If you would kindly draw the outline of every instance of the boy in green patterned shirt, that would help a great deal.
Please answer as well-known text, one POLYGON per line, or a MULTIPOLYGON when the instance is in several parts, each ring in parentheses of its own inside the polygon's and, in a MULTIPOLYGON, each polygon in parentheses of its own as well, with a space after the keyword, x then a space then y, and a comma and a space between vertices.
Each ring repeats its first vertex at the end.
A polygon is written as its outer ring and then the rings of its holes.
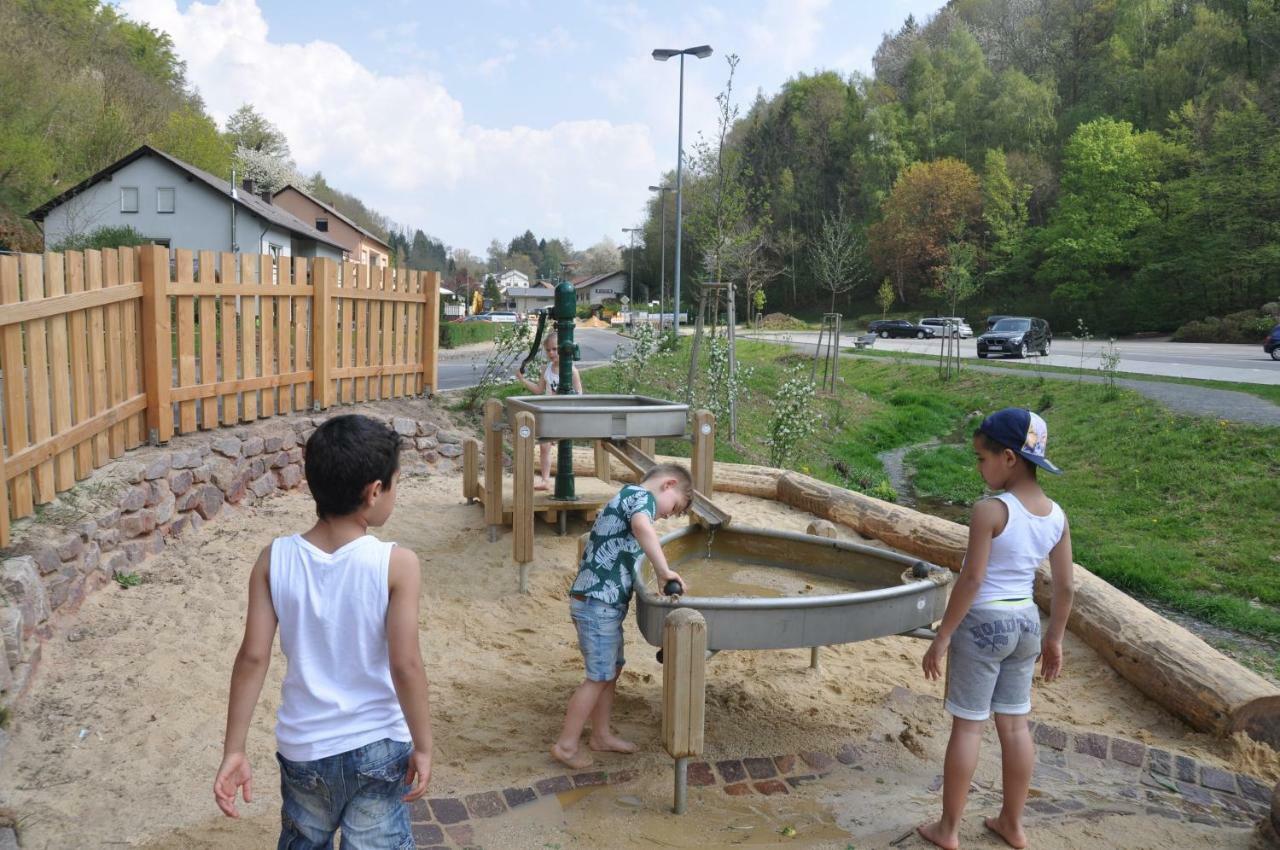
POLYGON ((684 580, 668 567, 653 521, 686 513, 692 500, 692 481, 687 469, 675 464, 659 464, 649 471, 639 485, 626 485, 603 509, 594 524, 570 593, 570 607, 587 673, 569 701, 561 734, 550 750, 553 757, 571 768, 580 769, 592 764, 591 756, 580 749, 580 736, 589 718, 591 722, 590 749, 633 754, 638 746, 613 734, 609 721, 618 676, 624 663, 622 627, 633 591, 633 567, 641 551, 649 558, 661 587, 674 578, 684 591, 684 580))

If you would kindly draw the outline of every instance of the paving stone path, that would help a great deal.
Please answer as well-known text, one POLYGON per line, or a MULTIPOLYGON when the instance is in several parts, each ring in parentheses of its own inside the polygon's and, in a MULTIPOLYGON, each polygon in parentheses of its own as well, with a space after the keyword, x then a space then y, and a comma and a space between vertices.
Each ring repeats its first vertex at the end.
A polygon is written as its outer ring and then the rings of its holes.
MULTIPOLYGON (((1037 755, 1027 822, 1074 820, 1098 822, 1110 818, 1144 814, 1227 829, 1250 830, 1270 813, 1272 788, 1256 777, 1226 770, 1163 748, 1094 732, 1078 732, 1050 724, 1031 723, 1037 755)), ((843 743, 832 750, 691 762, 688 773, 690 788, 719 788, 725 795, 764 797, 789 794, 806 784, 837 775, 839 771, 860 771, 890 749, 900 759, 901 747, 897 742, 869 741, 843 743)), ((638 777, 636 770, 594 771, 552 775, 526 786, 418 801, 410 810, 418 848, 474 848, 474 823, 499 816, 539 800, 584 787, 627 784, 638 777)), ((931 703, 941 712, 940 700, 897 687, 887 700, 889 704, 931 703)), ((1000 790, 974 785, 970 807, 999 805, 1000 790)), ((943 779, 936 774, 915 796, 936 801, 943 779)))

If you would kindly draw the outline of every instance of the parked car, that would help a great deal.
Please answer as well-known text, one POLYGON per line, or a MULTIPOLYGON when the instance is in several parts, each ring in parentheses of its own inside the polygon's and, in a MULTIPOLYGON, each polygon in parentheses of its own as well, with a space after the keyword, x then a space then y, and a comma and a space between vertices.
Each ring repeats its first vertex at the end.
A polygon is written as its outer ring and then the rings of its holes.
POLYGON ((935 328, 917 324, 901 319, 893 320, 877 320, 870 323, 868 327, 869 332, 874 333, 882 338, 899 337, 932 338, 935 334, 935 328))
POLYGON ((1263 347, 1265 352, 1270 355, 1273 360, 1280 361, 1280 323, 1273 328, 1268 336, 1264 341, 1263 347))
POLYGON ((953 326, 952 335, 964 339, 973 337, 973 330, 962 317, 928 317, 920 319, 920 325, 935 328, 935 334, 942 334, 945 326, 949 321, 953 326))
POLYGON ((1010 316, 1004 315, 993 315, 986 318, 986 330, 991 331, 996 323, 1002 319, 1011 318, 1010 316))
POLYGON ((487 314, 487 320, 491 322, 500 323, 516 323, 519 317, 515 311, 493 311, 487 314))
POLYGON ((996 322, 992 328, 977 339, 977 353, 979 358, 985 358, 990 354, 1006 354, 1022 358, 1033 352, 1047 356, 1052 339, 1052 335, 1048 322, 1042 319, 1030 317, 1003 317, 996 322))

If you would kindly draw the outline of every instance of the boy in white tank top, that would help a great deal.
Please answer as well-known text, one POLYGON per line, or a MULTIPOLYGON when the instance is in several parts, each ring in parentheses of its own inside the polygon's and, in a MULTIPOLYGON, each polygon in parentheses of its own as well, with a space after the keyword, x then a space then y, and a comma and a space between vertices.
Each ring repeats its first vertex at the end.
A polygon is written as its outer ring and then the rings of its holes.
POLYGON ((922 661, 926 679, 941 678, 943 658, 947 659, 946 709, 954 718, 944 764, 942 815, 938 821, 917 828, 922 837, 945 850, 958 849, 960 821, 977 761, 985 721, 994 713, 1002 755, 1003 799, 1001 813, 983 823, 1014 849, 1028 846, 1022 816, 1034 765, 1035 750, 1027 723, 1036 656, 1043 658, 1042 675, 1049 682, 1061 673, 1063 639, 1073 597, 1071 540, 1064 513, 1044 493, 1036 479, 1037 468, 1060 472, 1045 456, 1047 428, 1042 418, 1024 409, 1006 408, 985 418, 972 438, 979 472, 989 489, 1005 492, 974 504, 965 558, 936 637, 922 661), (1039 612, 1031 596, 1037 567, 1047 556, 1051 567, 1052 587, 1050 622, 1042 639, 1039 612))
POLYGON ((278 538, 262 551, 251 572, 245 633, 232 673, 223 759, 213 784, 216 803, 228 817, 239 818, 235 797, 241 788, 245 804, 252 801, 252 776, 245 749, 248 728, 267 672, 277 625, 288 664, 276 728, 283 803, 278 849, 331 848, 335 832, 341 827, 343 848, 414 848, 406 804, 425 795, 432 766, 432 738, 427 683, 419 646, 420 567, 414 552, 374 538, 367 529, 383 525, 393 512, 401 439, 391 428, 366 416, 346 415, 329 419, 313 432, 305 447, 305 472, 319 519, 308 532, 278 538))

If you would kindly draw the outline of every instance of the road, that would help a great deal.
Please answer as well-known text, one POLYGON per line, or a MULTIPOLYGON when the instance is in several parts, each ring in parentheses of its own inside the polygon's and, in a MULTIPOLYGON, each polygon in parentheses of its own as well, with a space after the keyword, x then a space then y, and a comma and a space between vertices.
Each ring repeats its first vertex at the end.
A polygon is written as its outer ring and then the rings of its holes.
MULTIPOLYGON (((1166 340, 1121 340, 1114 343, 1120 358, 1118 371, 1138 374, 1273 385, 1280 385, 1280 362, 1273 361, 1262 350, 1261 339, 1256 345, 1177 343, 1166 340)), ((1080 342, 1065 338, 1055 338, 1047 357, 1033 356, 1024 361, 1007 357, 1008 362, 1033 367, 1040 364, 1094 370, 1098 368, 1106 340, 1085 341, 1083 359, 1080 342)), ((942 340, 878 339, 874 343, 874 349, 938 355, 942 340)), ((819 334, 810 331, 766 332, 741 334, 769 340, 788 335, 792 342, 813 345, 819 334)), ((976 342, 973 338, 961 341, 961 356, 977 360, 976 342)), ((860 334, 849 333, 841 337, 841 350, 853 350, 853 338, 860 334)), ((991 363, 1002 358, 991 358, 991 363)))
MULTIPOLYGON (((440 390, 459 389, 474 385, 478 379, 492 350, 491 346, 475 346, 459 352, 442 351, 438 368, 439 374, 440 390)), ((580 368, 609 362, 615 349, 625 339, 612 330, 577 328, 575 332, 575 341, 579 347, 582 359, 577 364, 580 368)), ((523 353, 513 359, 507 373, 513 372, 515 367, 523 357, 523 353)))

